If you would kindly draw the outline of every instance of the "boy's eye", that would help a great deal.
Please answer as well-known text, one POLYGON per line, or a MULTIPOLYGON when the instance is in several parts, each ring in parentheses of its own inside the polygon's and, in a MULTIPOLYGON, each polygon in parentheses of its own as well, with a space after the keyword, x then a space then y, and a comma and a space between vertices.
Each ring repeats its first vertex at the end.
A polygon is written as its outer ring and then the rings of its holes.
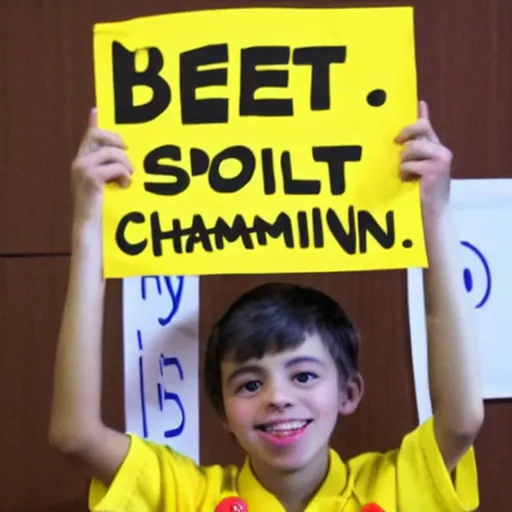
POLYGON ((300 383, 307 383, 319 377, 315 374, 311 372, 299 372, 295 377, 296 380, 300 383))
POLYGON ((258 390, 261 385, 260 381, 253 380, 245 383, 241 386, 239 390, 242 391, 246 391, 252 393, 258 390))

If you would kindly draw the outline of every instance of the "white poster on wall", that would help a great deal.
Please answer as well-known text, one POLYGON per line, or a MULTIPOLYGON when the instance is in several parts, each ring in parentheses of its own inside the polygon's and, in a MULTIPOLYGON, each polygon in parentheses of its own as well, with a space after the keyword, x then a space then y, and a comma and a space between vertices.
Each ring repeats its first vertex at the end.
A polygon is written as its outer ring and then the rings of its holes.
MULTIPOLYGON (((473 308, 479 340, 479 353, 481 365, 484 398, 491 399, 512 397, 512 247, 512 180, 495 179, 491 180, 453 180, 452 185, 452 202, 463 266, 460 277, 460 285, 464 287, 473 308)), ((422 269, 408 269, 408 303, 414 379, 420 424, 432 415, 428 383, 427 346, 422 269)))
POLYGON ((126 430, 148 440, 167 445, 199 462, 199 400, 198 391, 199 337, 198 333, 199 311, 199 278, 195 276, 148 276, 123 279, 124 374, 125 410, 126 430))

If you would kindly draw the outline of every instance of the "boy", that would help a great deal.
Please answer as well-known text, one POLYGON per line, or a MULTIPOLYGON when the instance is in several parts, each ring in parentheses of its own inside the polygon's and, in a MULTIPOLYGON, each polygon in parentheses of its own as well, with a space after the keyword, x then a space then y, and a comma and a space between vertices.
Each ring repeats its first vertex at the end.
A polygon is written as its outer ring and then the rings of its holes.
POLYGON ((93 478, 90 494, 90 510, 148 512, 153 511, 214 512, 274 511, 302 512, 306 510, 356 512, 372 501, 388 512, 466 511, 478 508, 477 476, 472 445, 484 419, 476 341, 459 281, 460 270, 449 207, 451 153, 438 140, 430 123, 426 104, 421 102, 419 120, 402 131, 395 140, 403 146, 400 172, 404 179, 420 179, 422 207, 430 268, 425 271, 426 303, 429 320, 429 368, 434 417, 406 436, 398 449, 387 454, 364 454, 344 463, 328 444, 338 416, 354 413, 361 399, 364 385, 357 366, 358 338, 350 321, 335 302, 318 291, 289 285, 271 284, 252 290, 238 300, 213 329, 208 345, 205 376, 208 391, 225 427, 232 433, 248 454, 243 468, 197 467, 194 462, 170 449, 112 430, 103 424, 100 413, 102 316, 105 284, 102 280, 101 215, 103 184, 109 181, 127 184, 133 171, 119 136, 96 128, 95 111, 73 166, 74 201, 73 240, 68 294, 63 315, 57 355, 50 432, 51 443, 84 467, 93 478))

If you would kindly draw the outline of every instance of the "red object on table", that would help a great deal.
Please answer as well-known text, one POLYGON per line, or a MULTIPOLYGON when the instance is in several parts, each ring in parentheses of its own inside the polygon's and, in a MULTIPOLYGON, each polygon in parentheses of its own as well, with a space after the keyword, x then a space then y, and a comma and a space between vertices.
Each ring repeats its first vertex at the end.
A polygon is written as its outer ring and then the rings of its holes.
POLYGON ((370 503, 365 505, 364 505, 362 509, 362 512, 385 512, 380 506, 375 503, 370 503))
POLYGON ((241 498, 235 497, 229 497, 222 500, 216 507, 216 512, 247 512, 248 510, 247 504, 241 498))

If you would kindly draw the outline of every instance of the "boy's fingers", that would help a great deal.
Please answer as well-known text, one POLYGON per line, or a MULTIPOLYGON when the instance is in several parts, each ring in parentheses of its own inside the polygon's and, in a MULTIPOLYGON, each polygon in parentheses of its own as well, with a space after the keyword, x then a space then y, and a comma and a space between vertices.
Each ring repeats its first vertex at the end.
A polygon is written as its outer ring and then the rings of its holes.
POLYGON ((429 112, 428 104, 424 101, 423 100, 419 102, 419 118, 430 119, 429 112))
POLYGON ((130 174, 122 163, 118 162, 113 162, 101 166, 97 177, 98 181, 102 183, 106 183, 116 181, 122 186, 126 186, 131 182, 130 174))
POLYGON ((120 136, 116 133, 103 130, 97 128, 93 128, 89 130, 88 138, 89 137, 91 143, 100 146, 114 146, 122 149, 126 149, 126 145, 120 136))
POLYGON ((432 127, 429 120, 425 118, 422 118, 414 123, 404 128, 395 139, 395 142, 399 143, 403 143, 409 140, 413 139, 426 138, 431 141, 436 143, 440 142, 432 127))
POLYGON ((122 149, 126 149, 126 146, 121 138, 118 134, 95 128, 89 128, 84 137, 78 151, 78 157, 86 157, 90 154, 96 152, 103 147, 114 147, 122 149))
POLYGON ((95 107, 91 109, 89 116, 89 127, 92 128, 96 128, 97 126, 97 108, 95 107))
POLYGON ((414 139, 405 143, 402 153, 402 160, 403 162, 411 160, 423 160, 433 158, 439 156, 438 145, 426 139, 414 139))
POLYGON ((109 146, 104 146, 89 156, 89 165, 93 167, 113 163, 119 163, 124 166, 124 167, 129 174, 133 173, 133 165, 123 150, 117 147, 109 146))
POLYGON ((429 125, 429 121, 425 119, 421 119, 403 128, 396 138, 396 142, 403 143, 411 139, 417 138, 421 136, 426 136, 430 128, 429 125))
POLYGON ((417 179, 423 175, 425 171, 425 163, 422 161, 410 161, 402 163, 400 167, 400 173, 403 179, 406 181, 417 179))
POLYGON ((97 127, 97 108, 92 108, 89 113, 88 126, 86 131, 79 146, 77 154, 78 157, 84 156, 86 155, 95 149, 93 144, 91 141, 91 131, 97 127))
POLYGON ((97 117, 98 111, 96 107, 93 107, 89 113, 89 117, 88 128, 80 144, 78 151, 78 156, 85 156, 95 151, 102 146, 106 145, 110 145, 126 149, 124 142, 118 134, 104 130, 98 129, 97 117))

